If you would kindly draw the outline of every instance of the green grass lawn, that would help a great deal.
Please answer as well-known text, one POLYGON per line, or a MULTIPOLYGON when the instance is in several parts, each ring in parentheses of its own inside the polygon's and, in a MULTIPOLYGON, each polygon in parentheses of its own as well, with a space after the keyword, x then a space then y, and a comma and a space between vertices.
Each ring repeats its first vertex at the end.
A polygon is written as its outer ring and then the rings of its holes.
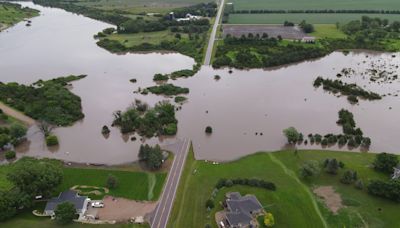
POLYGON ((31 9, 21 9, 18 5, 14 4, 13 5, 4 4, 0 3, 0 29, 1 31, 2 24, 6 26, 10 26, 15 24, 21 21, 26 18, 30 18, 39 15, 38 11, 31 9))
POLYGON ((345 163, 345 169, 352 169, 357 171, 360 178, 366 183, 373 178, 388 178, 369 167, 374 158, 375 154, 344 152, 320 151, 299 151, 297 156, 291 151, 281 151, 273 153, 259 153, 245 157, 236 161, 217 165, 195 160, 192 153, 188 157, 171 216, 168 227, 204 227, 206 223, 216 227, 214 220, 214 213, 221 209, 217 201, 223 200, 225 192, 238 191, 243 194, 255 194, 267 211, 272 213, 275 217, 276 227, 322 227, 326 226, 333 227, 359 227, 367 224, 371 227, 400 227, 400 222, 396 216, 399 205, 386 200, 368 195, 365 190, 357 190, 354 186, 341 184, 339 180, 343 170, 335 177, 324 173, 306 182, 298 176, 298 169, 305 160, 313 160, 322 161, 327 158, 336 158, 345 163), (244 186, 237 186, 221 189, 216 198, 216 207, 209 213, 205 207, 205 202, 209 198, 216 183, 220 178, 257 178, 274 182, 278 188, 275 192, 257 188, 244 186), (321 185, 333 186, 341 196, 347 206, 339 211, 339 215, 333 215, 321 200, 312 193, 312 188, 321 185))
MULTIPOLYGON (((60 186, 58 186, 54 194, 57 195, 61 192, 71 188, 76 185, 84 185, 100 187, 105 187, 108 175, 114 175, 118 180, 118 186, 114 189, 110 189, 109 195, 136 200, 145 200, 154 201, 158 199, 162 190, 167 174, 166 172, 151 173, 136 171, 129 171, 128 167, 121 168, 122 170, 115 168, 111 169, 91 168, 77 168, 63 167, 64 178, 60 186)), ((12 167, 9 165, 2 165, 0 168, 0 189, 9 189, 13 185, 6 179, 6 175, 12 167)), ((97 196, 93 195, 89 195, 89 197, 97 199, 103 198, 103 195, 97 196)))
POLYGON ((382 19, 387 19, 390 21, 399 20, 400 15, 390 14, 230 14, 228 24, 283 24, 285 20, 290 21, 295 23, 299 23, 303 20, 313 24, 334 24, 337 22, 342 23, 346 23, 352 20, 359 20, 363 16, 368 16, 373 18, 378 17, 382 19))
POLYGON ((231 0, 234 4, 235 10, 246 9, 268 9, 272 10, 279 9, 305 9, 303 10, 310 9, 382 9, 391 10, 400 9, 400 2, 397 0, 339 0, 334 1, 330 0, 231 0))
MULTIPOLYGON (((140 200, 157 200, 160 194, 166 177, 166 173, 153 173, 135 172, 116 170, 107 169, 65 168, 63 169, 64 175, 64 179, 61 185, 57 188, 57 192, 60 192, 70 188, 76 185, 85 185, 101 187, 105 187, 107 177, 110 173, 118 178, 118 187, 115 189, 110 189, 110 195, 129 199, 140 200), (148 183, 153 181, 152 186, 148 183), (150 194, 151 198, 148 198, 150 194)), ((91 197, 98 198, 94 196, 89 196, 91 197)))
POLYGON ((318 38, 346 38, 347 36, 347 35, 337 28, 336 25, 332 24, 314 24, 315 32, 309 34, 318 38))
MULTIPOLYGON (((142 44, 142 43, 159 44, 161 41, 166 40, 170 41, 175 39, 175 33, 171 33, 168 29, 164 31, 152 32, 141 33, 127 34, 114 34, 107 36, 107 39, 113 40, 117 40, 118 41, 127 47, 130 47, 142 44)), ((183 39, 188 38, 188 34, 181 34, 182 38, 183 39)))

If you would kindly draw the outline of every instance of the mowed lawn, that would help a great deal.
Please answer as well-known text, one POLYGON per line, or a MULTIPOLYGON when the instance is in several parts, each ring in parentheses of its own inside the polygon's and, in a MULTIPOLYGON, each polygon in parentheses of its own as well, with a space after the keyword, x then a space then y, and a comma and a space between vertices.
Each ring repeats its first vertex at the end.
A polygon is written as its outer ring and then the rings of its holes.
POLYGON ((369 195, 365 190, 358 190, 354 186, 341 184, 339 180, 344 170, 349 169, 355 170, 366 185, 373 178, 388 179, 386 175, 374 171, 370 166, 375 157, 375 154, 347 152, 319 151, 299 151, 297 155, 292 151, 282 151, 271 153, 259 153, 245 157, 237 161, 216 165, 202 161, 195 161, 193 155, 189 156, 185 167, 168 227, 204 227, 206 223, 216 227, 214 220, 214 213, 221 208, 216 201, 216 208, 208 213, 205 207, 205 203, 210 197, 216 182, 221 178, 257 178, 274 182, 278 188, 275 192, 257 188, 244 186, 236 186, 220 190, 215 201, 223 200, 225 192, 238 191, 243 194, 255 194, 267 211, 272 212, 275 218, 276 227, 338 227, 399 227, 400 223, 396 215, 400 207, 399 204, 369 195), (327 158, 335 158, 345 163, 345 169, 340 171, 338 175, 334 176, 322 172, 319 176, 306 181, 299 177, 298 171, 302 163, 307 160, 315 160, 321 162, 327 158), (337 216, 328 210, 323 201, 312 193, 312 189, 319 186, 332 186, 341 196, 346 207, 340 210, 337 216))
MULTIPOLYGON (((160 44, 160 42, 164 40, 166 41, 170 41, 175 39, 175 33, 171 33, 170 31, 166 30, 165 31, 151 32, 144 33, 124 34, 113 34, 106 37, 107 39, 119 41, 119 42, 127 47, 130 47, 142 44, 143 43, 156 44, 160 44)), ((182 39, 187 38, 187 34, 181 34, 182 39)))
POLYGON ((296 179, 286 174, 284 170, 272 161, 268 154, 263 153, 247 157, 235 162, 217 165, 200 161, 194 161, 192 153, 188 158, 188 162, 185 167, 185 172, 181 179, 176 201, 169 222, 168 227, 204 227, 206 223, 216 227, 214 218, 215 208, 211 213, 207 212, 205 205, 206 200, 210 198, 212 190, 217 182, 220 178, 258 178, 274 182, 277 187, 277 191, 271 191, 242 186, 238 186, 225 190, 219 192, 217 198, 222 199, 226 191, 238 191, 243 194, 250 193, 255 193, 258 197, 263 206, 268 206, 268 210, 274 214, 277 227, 323 227, 323 221, 318 215, 319 208, 313 204, 313 200, 307 187, 303 184, 297 182, 296 179))
MULTIPOLYGON (((118 170, 109 168, 110 169, 92 168, 76 168, 64 167, 63 170, 64 175, 62 183, 57 188, 53 195, 57 195, 61 192, 71 188, 76 185, 83 185, 101 187, 105 187, 108 176, 112 175, 116 177, 118 181, 118 186, 114 189, 110 189, 109 195, 136 200, 156 201, 159 197, 163 187, 167 173, 162 172, 156 173, 141 172, 137 171, 118 170)), ((6 175, 11 169, 11 165, 0 165, 0 189, 4 190, 12 188, 12 184, 7 180, 6 175)), ((97 196, 93 195, 89 195, 89 197, 98 199, 103 197, 103 195, 97 196)))
POLYGON ((107 178, 110 174, 114 176, 118 179, 118 186, 114 189, 110 189, 109 195, 137 200, 157 200, 160 194, 166 177, 166 173, 154 173, 136 172, 116 170, 106 169, 66 168, 63 169, 64 175, 64 179, 61 185, 58 187, 57 192, 60 192, 70 188, 76 185, 84 185, 101 187, 105 187, 107 178), (154 182, 155 179, 155 184, 150 182, 154 182))
POLYGON ((334 24, 314 24, 315 32, 311 33, 310 35, 315 37, 318 38, 345 38, 348 36, 335 26, 334 24))
POLYGON ((325 24, 346 23, 353 20, 359 20, 363 16, 368 16, 373 18, 378 17, 382 19, 387 19, 390 21, 399 20, 400 15, 392 14, 300 14, 295 14, 287 13, 285 14, 230 14, 229 17, 228 24, 282 24, 286 21, 294 22, 295 23, 299 23, 303 20, 305 20, 309 23, 316 24, 325 24))
POLYGON ((231 0, 234 4, 235 10, 248 9, 268 9, 272 10, 279 9, 304 9, 302 10, 311 9, 373 9, 396 10, 400 10, 400 1, 396 0, 334 0, 336 1, 328 0, 231 0))

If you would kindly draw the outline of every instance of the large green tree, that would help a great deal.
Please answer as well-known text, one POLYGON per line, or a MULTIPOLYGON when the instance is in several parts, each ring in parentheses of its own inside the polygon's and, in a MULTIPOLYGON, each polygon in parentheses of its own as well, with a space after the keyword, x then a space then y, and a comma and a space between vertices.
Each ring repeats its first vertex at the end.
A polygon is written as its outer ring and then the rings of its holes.
POLYGON ((55 212, 55 218, 56 222, 63 225, 66 224, 71 223, 76 217, 76 212, 75 208, 73 204, 69 202, 66 202, 59 204, 54 212, 55 212))
POLYGON ((53 161, 47 160, 39 160, 32 158, 25 157, 20 160, 16 162, 11 171, 7 174, 7 179, 14 184, 14 185, 18 190, 31 196, 41 195, 46 197, 51 196, 51 194, 57 186, 61 183, 63 175, 61 165, 57 164, 53 161))
POLYGON ((373 166, 375 170, 387 173, 391 173, 393 172, 393 168, 396 167, 399 162, 397 155, 385 153, 379 153, 381 154, 377 154, 373 163, 373 166))

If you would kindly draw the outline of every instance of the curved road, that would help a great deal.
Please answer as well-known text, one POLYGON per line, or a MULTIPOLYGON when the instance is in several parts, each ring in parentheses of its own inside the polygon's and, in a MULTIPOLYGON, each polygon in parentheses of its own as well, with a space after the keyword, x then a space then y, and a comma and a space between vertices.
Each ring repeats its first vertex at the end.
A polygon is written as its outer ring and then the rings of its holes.
POLYGON ((164 190, 158 204, 152 219, 151 228, 165 228, 167 225, 169 217, 174 201, 179 182, 181 175, 189 149, 190 144, 190 140, 186 139, 183 139, 174 144, 165 146, 162 149, 174 152, 175 156, 172 166, 168 175, 167 181, 165 185, 164 190))
POLYGON ((220 21, 224 6, 224 4, 225 0, 221 0, 219 7, 219 8, 213 27, 212 32, 211 32, 209 41, 205 58, 204 63, 204 65, 209 65, 211 64, 211 60, 213 49, 214 44, 215 42, 215 38, 220 21))

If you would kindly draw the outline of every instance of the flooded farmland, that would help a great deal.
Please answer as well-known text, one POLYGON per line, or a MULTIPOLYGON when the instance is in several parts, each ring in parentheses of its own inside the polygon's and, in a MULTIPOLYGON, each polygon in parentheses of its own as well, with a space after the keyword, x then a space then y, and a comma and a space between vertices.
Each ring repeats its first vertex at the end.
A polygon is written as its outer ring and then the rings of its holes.
MULTIPOLYGON (((267 70, 234 70, 230 74, 227 69, 215 70, 210 67, 203 67, 194 77, 173 81, 173 84, 190 88, 187 101, 177 113, 178 125, 178 138, 191 138, 197 159, 230 160, 262 150, 272 151, 284 148, 286 140, 282 133, 282 129, 293 126, 305 134, 312 133, 341 133, 341 128, 336 123, 339 109, 344 108, 352 112, 357 124, 372 141, 370 151, 399 153, 400 144, 398 134, 400 127, 400 100, 397 96, 400 89, 400 81, 394 76, 400 74, 400 54, 385 54, 366 52, 355 52, 346 55, 338 51, 320 59, 267 70), (345 68, 351 68, 353 73, 340 79, 348 83, 356 83, 365 89, 384 95, 383 100, 371 101, 360 100, 358 105, 351 105, 344 96, 339 97, 312 86, 315 77, 334 78, 345 68), (390 77, 390 80, 371 80, 372 74, 390 77), (207 135, 203 132, 206 126, 213 126, 213 135, 207 135), (216 81, 213 75, 220 75, 221 79, 216 81)), ((182 69, 189 68, 194 64, 194 60, 180 54, 164 54, 158 53, 114 55, 96 46, 93 35, 110 25, 57 9, 45 8, 26 2, 21 4, 41 10, 41 16, 32 19, 32 26, 27 27, 22 23, 0 33, 0 81, 7 82, 31 83, 41 79, 48 79, 71 74, 88 74, 86 78, 73 83, 72 91, 82 98, 82 104, 85 118, 70 127, 58 128, 53 132, 59 137, 60 144, 58 148, 47 149, 43 137, 36 127, 29 128, 28 142, 19 149, 19 155, 25 155, 56 158, 77 162, 116 164, 130 162, 136 160, 140 141, 132 141, 127 137, 122 136, 117 128, 111 128, 110 137, 106 138, 101 134, 101 126, 111 124, 114 110, 125 110, 135 99, 139 99, 151 105, 168 98, 160 96, 135 94, 136 89, 154 85, 152 78, 155 73, 168 73, 182 69), (136 84, 128 82, 133 78, 138 79, 136 84)), ((174 137, 160 141, 156 139, 146 140, 147 143, 166 143, 174 141, 174 137)), ((298 145, 299 148, 321 148, 320 145, 298 145)), ((338 149, 347 150, 347 148, 331 147, 327 149, 338 149)))

